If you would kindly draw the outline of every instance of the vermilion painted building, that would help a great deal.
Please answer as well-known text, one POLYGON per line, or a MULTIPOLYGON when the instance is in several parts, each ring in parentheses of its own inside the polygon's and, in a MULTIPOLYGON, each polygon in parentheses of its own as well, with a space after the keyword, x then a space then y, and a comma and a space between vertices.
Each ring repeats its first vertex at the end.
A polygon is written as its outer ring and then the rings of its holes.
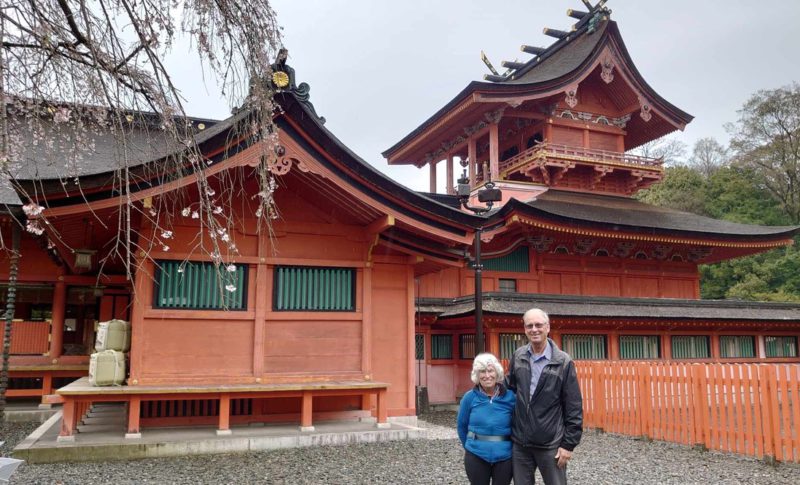
MULTIPOLYGON (((477 227, 483 228, 486 348, 506 358, 521 341, 520 314, 534 305, 551 312, 554 339, 578 359, 716 359, 797 361, 800 309, 797 305, 699 301, 698 265, 789 245, 797 228, 738 225, 642 204, 630 196, 663 177, 661 161, 629 155, 626 151, 685 126, 692 118, 660 97, 646 84, 628 56, 617 27, 603 8, 594 8, 556 42, 525 64, 513 65, 509 75, 471 83, 447 105, 385 153, 390 164, 448 165, 448 188, 454 186, 454 160, 465 160, 473 196, 491 179, 503 189, 504 204, 483 218, 462 210, 454 194, 415 193, 391 181, 355 155, 327 130, 308 100, 308 85, 298 85, 289 66, 275 66, 289 78, 277 94, 280 158, 269 167, 279 180, 275 196, 280 215, 270 235, 256 225, 254 167, 260 162, 254 139, 229 136, 248 115, 245 110, 224 121, 193 120, 193 133, 207 158, 210 187, 218 188, 218 177, 233 177, 241 187, 235 229, 227 235, 239 250, 220 255, 218 262, 234 268, 224 276, 234 290, 221 293, 208 253, 197 250, 199 227, 191 215, 198 200, 192 174, 166 182, 153 178, 148 168, 176 150, 156 143, 136 144, 133 194, 135 245, 148 246, 162 234, 161 216, 172 219, 169 251, 159 241, 137 265, 131 282, 109 247, 118 234, 119 201, 111 168, 120 148, 107 136, 82 166, 79 185, 61 184, 58 164, 29 153, 37 168, 17 174, 20 191, 4 190, 3 238, 12 242, 16 218, 26 224, 23 204, 40 204, 49 223, 40 234, 21 233, 12 346, 12 396, 59 393, 64 403, 63 437, 69 437, 90 401, 127 401, 129 435, 135 438, 141 426, 215 424, 223 434, 235 423, 299 420, 305 430, 317 419, 365 418, 414 420, 416 384, 427 385, 432 402, 451 402, 467 388, 468 367, 474 352, 473 273, 467 261, 477 227), (128 377, 125 387, 90 389, 80 383, 60 386, 86 372, 95 323, 112 317, 129 318, 133 328, 128 377), (166 194, 181 187, 189 196, 183 207, 163 207, 166 194)), ((9 288, 9 256, 4 256, 0 273, 9 288)))

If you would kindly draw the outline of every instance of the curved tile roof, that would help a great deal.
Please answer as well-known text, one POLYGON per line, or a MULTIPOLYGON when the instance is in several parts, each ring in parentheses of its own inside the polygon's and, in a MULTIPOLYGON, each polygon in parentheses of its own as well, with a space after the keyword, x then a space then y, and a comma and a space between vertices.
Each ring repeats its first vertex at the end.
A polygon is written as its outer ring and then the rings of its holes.
POLYGON ((644 203, 632 198, 574 192, 551 189, 526 203, 515 201, 501 212, 506 213, 514 208, 523 212, 543 214, 569 220, 615 227, 643 228, 670 231, 676 231, 733 236, 790 236, 800 230, 798 226, 764 226, 734 223, 644 203))

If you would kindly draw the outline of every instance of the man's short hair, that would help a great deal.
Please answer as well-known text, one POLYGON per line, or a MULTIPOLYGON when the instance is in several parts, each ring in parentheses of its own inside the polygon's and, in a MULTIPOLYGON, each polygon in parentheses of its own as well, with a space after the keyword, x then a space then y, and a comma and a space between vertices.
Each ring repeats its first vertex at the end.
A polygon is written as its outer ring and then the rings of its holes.
POLYGON ((524 313, 522 318, 524 323, 526 316, 533 315, 537 315, 541 317, 544 321, 544 323, 549 325, 550 321, 549 316, 546 312, 538 308, 532 308, 524 313))

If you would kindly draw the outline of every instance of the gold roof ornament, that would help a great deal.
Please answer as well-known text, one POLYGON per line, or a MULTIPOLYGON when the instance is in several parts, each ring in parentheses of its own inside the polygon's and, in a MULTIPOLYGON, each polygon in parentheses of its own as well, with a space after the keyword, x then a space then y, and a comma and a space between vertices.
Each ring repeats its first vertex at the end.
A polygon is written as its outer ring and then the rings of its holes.
POLYGON ((281 71, 275 71, 272 76, 273 83, 279 88, 284 88, 288 86, 290 81, 289 75, 285 72, 281 71))

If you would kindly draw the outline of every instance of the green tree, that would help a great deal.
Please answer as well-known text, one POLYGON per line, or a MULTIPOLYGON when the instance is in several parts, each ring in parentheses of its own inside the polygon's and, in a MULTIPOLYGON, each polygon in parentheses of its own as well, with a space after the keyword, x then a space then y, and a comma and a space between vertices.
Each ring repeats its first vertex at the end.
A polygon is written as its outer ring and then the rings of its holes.
POLYGON ((794 224, 800 223, 800 84, 795 83, 789 86, 771 90, 761 90, 754 94, 739 111, 739 120, 728 127, 732 134, 731 147, 735 154, 735 163, 753 170, 761 175, 765 189, 779 201, 783 210, 794 224))
POLYGON ((703 176, 695 169, 682 165, 666 167, 663 180, 659 183, 639 192, 636 196, 641 201, 656 205, 698 214, 706 215, 706 182, 703 176))

